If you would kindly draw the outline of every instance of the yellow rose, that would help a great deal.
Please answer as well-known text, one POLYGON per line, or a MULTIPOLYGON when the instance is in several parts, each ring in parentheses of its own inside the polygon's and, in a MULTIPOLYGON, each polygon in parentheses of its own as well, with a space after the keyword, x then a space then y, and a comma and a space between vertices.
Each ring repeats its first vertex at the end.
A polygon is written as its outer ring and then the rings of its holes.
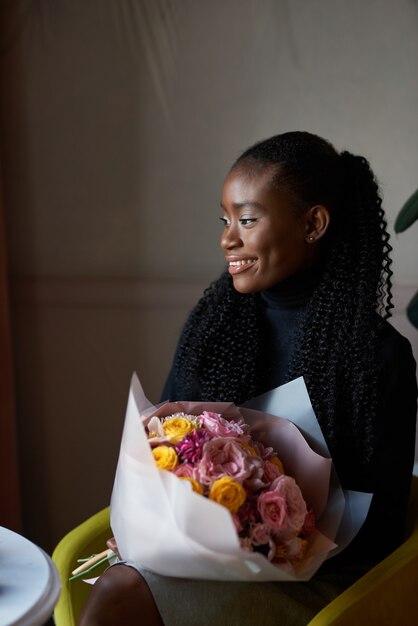
POLYGON ((191 483, 193 491, 201 495, 203 494, 203 488, 201 484, 199 482, 192 478, 187 476, 179 476, 180 479, 183 480, 189 481, 191 483))
POLYGON ((161 445, 156 447, 152 449, 152 451, 156 464, 158 468, 167 470, 172 471, 177 465, 178 461, 178 457, 176 452, 173 447, 161 445))
POLYGON ((246 499, 246 493, 242 485, 237 482, 232 478, 228 476, 225 476, 212 483, 210 490, 209 498, 228 508, 231 513, 235 513, 242 505, 246 499))
POLYGON ((170 437, 170 441, 175 444, 180 442, 183 438, 185 436, 191 432, 196 429, 196 424, 183 417, 178 417, 165 421, 162 425, 165 436, 170 437))
POLYGON ((240 442, 240 446, 250 454, 251 456, 256 457, 257 455, 257 453, 253 447, 246 443, 240 442))
POLYGON ((272 463, 277 466, 280 470, 283 475, 285 473, 284 468, 282 463, 278 457, 274 457, 268 460, 272 463))

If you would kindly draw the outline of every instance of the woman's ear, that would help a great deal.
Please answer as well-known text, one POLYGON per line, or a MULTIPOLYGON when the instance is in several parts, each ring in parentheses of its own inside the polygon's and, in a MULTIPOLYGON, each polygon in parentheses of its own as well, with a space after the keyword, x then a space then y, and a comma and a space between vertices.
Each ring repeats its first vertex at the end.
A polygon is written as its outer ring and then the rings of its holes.
POLYGON ((330 221, 330 215, 328 209, 322 205, 315 205, 309 209, 305 215, 305 225, 306 233, 305 238, 308 243, 312 243, 318 241, 327 231, 330 221))

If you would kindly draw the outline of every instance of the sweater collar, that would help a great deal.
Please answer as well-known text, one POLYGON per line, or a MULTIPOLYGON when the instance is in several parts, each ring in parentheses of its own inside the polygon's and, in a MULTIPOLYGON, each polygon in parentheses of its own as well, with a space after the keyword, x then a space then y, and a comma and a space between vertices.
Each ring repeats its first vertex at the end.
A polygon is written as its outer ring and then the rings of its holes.
POLYGON ((260 292, 261 297, 266 307, 271 308, 300 308, 305 307, 311 297, 321 278, 321 273, 318 268, 310 268, 294 275, 286 279, 273 287, 260 292))

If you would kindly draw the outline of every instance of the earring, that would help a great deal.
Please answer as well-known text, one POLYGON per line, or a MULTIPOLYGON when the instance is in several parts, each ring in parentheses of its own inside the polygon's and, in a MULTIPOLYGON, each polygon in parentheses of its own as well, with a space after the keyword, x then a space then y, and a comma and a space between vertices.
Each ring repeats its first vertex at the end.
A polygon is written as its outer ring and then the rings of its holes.
POLYGON ((308 236, 307 240, 310 242, 312 242, 316 239, 312 236, 308 236))

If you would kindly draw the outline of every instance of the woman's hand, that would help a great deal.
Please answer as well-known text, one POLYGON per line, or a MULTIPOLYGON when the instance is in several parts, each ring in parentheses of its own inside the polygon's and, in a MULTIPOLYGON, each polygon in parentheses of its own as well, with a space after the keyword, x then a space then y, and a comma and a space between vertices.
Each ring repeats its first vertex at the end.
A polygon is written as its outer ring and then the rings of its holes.
POLYGON ((111 538, 106 541, 106 543, 107 547, 115 553, 116 553, 119 559, 121 559, 120 553, 119 553, 116 541, 114 537, 111 538))

